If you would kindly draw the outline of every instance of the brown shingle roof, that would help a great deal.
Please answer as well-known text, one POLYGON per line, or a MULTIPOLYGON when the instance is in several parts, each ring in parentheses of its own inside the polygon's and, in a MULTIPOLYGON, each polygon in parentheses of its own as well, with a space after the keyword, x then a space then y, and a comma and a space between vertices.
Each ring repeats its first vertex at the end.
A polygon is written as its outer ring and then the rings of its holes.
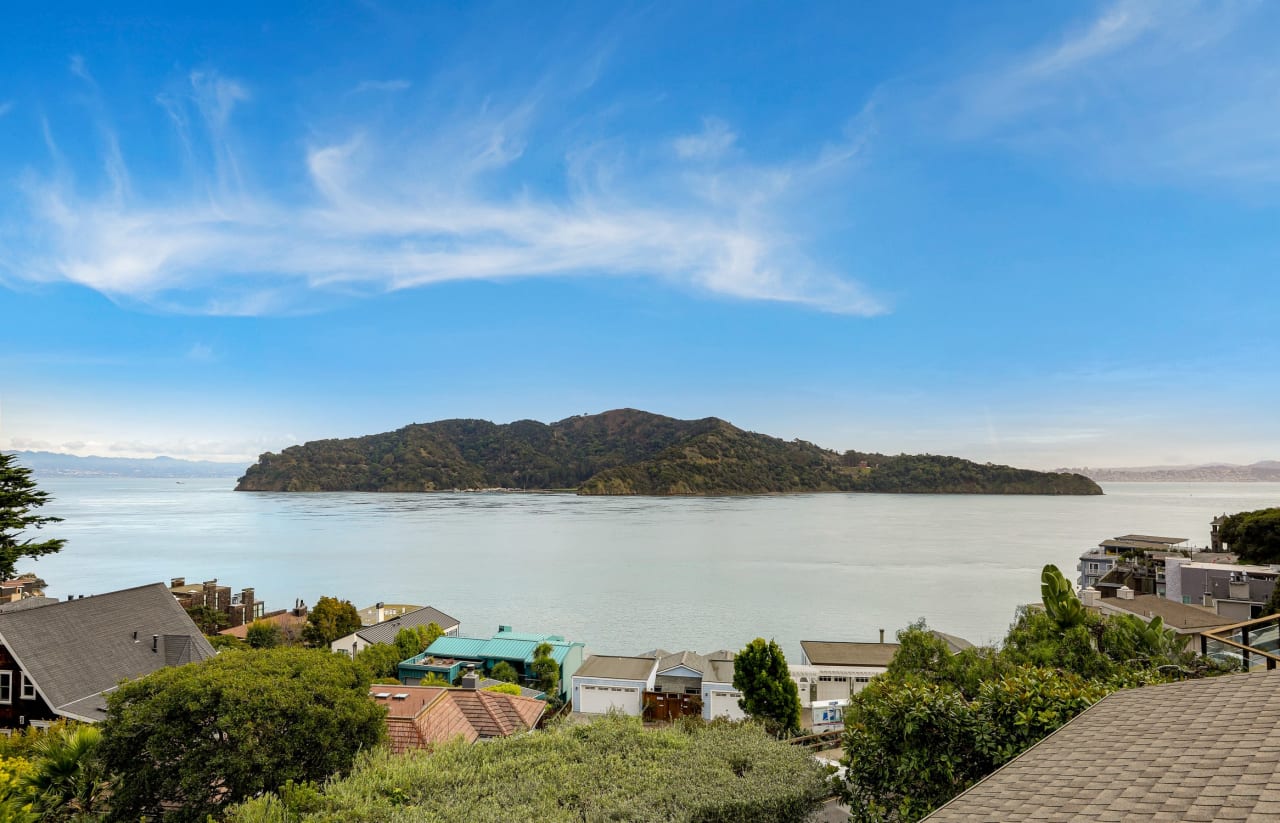
POLYGON ((1228 625, 1237 620, 1220 616, 1203 608, 1184 604, 1155 595, 1136 595, 1131 599, 1115 597, 1098 600, 1100 606, 1123 610, 1148 620, 1155 616, 1160 616, 1167 627, 1186 633, 1209 628, 1228 625))
POLYGON ((574 674, 574 676, 644 681, 654 672, 657 661, 652 657, 630 657, 591 655, 574 674))
POLYGON ((805 655, 811 665, 830 665, 886 667, 890 664, 899 646, 895 643, 827 641, 800 641, 805 655))
MULTIPOLYGON (((290 611, 284 611, 280 613, 265 616, 258 619, 263 622, 277 625, 283 630, 296 629, 300 631, 302 626, 307 622, 306 616, 295 615, 290 611)), ((244 640, 247 636, 247 632, 252 623, 257 621, 247 623, 220 631, 219 634, 231 636, 244 640)))
POLYGON ((973 821, 1091 821, 1280 820, 1280 675, 1280 671, 1234 675, 1119 691, 1112 694, 926 818, 931 823, 969 823, 973 821))
POLYGON ((461 736, 467 743, 482 738, 503 737, 532 729, 541 717, 546 705, 544 701, 526 697, 479 690, 375 684, 371 689, 371 698, 388 709, 387 725, 392 749, 397 753, 446 742, 461 736), (405 699, 396 699, 395 694, 407 694, 405 699))

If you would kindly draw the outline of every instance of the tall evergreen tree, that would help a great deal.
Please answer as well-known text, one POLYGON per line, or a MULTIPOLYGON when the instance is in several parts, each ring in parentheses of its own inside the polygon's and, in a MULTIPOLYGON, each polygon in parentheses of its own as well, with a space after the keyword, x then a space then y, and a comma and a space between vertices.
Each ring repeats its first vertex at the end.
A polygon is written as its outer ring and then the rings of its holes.
POLYGON ((785 656, 776 642, 756 638, 735 657, 734 688, 743 693, 738 705, 750 716, 760 720, 778 737, 789 737, 799 732, 801 706, 796 682, 791 678, 785 656))
POLYGON ((7 580, 15 575, 17 562, 24 557, 37 557, 58 552, 66 542, 62 539, 49 539, 37 542, 33 537, 23 538, 24 533, 51 523, 60 522, 62 518, 35 514, 35 510, 49 502, 50 498, 47 492, 38 490, 35 482, 31 478, 31 470, 17 463, 15 455, 0 453, 0 580, 7 580))

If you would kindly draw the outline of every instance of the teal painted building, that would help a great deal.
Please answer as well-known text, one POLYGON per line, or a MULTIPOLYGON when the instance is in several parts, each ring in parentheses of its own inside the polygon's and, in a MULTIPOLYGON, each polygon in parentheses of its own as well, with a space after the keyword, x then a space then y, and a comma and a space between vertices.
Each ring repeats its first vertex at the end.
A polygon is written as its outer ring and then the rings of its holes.
POLYGON ((399 679, 405 683, 418 682, 430 672, 450 678, 450 673, 442 670, 442 662, 456 678, 459 668, 473 662, 479 672, 487 676, 499 662, 508 662, 519 674, 523 685, 533 680, 532 664, 535 650, 542 643, 548 643, 552 649, 551 655, 560 668, 560 697, 565 700, 569 698, 572 676, 581 666, 585 656, 585 643, 571 642, 558 635, 513 632, 510 626, 500 626, 499 631, 490 638, 443 636, 438 639, 420 655, 402 662, 399 666, 399 679))

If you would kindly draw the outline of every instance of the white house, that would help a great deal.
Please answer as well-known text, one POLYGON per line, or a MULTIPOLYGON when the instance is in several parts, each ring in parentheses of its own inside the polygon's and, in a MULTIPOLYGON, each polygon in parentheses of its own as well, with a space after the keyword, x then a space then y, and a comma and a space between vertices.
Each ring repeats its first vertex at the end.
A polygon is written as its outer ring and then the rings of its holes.
POLYGON ((885 643, 881 632, 881 642, 801 641, 802 659, 801 664, 790 667, 791 676, 797 683, 802 707, 808 708, 816 704, 827 704, 831 701, 846 700, 862 689, 873 677, 886 671, 898 648, 898 643, 885 643))
POLYGON ((379 643, 392 644, 400 630, 436 623, 447 636, 457 636, 460 626, 459 621, 429 606, 412 611, 370 626, 365 626, 353 633, 334 641, 331 645, 332 651, 353 656, 368 646, 379 643))
POLYGON ((704 668, 701 687, 703 704, 703 718, 709 720, 718 717, 736 720, 746 719, 746 715, 739 706, 738 702, 742 695, 733 685, 735 666, 733 659, 707 660, 704 668))
POLYGON ((658 660, 651 657, 631 657, 591 655, 573 675, 571 697, 573 711, 585 714, 604 714, 611 710, 616 710, 628 715, 639 716, 643 714, 643 693, 654 690, 658 660))

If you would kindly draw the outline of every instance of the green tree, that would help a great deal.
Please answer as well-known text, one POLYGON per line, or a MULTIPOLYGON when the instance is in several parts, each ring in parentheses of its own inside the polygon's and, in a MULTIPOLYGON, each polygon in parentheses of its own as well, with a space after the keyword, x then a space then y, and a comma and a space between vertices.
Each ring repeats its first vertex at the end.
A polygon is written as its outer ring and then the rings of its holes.
POLYGON ((266 620, 256 620, 247 628, 245 640, 248 646, 255 649, 274 648, 283 644, 283 635, 278 625, 266 620))
POLYGON ((401 654, 401 660, 409 659, 422 653, 436 640, 444 635, 442 628, 434 621, 427 625, 401 629, 397 634, 394 642, 401 654))
POLYGON ((743 694, 738 705, 748 715, 763 722, 771 732, 780 737, 791 736, 799 732, 801 706, 796 682, 791 678, 785 656, 776 642, 756 638, 735 657, 733 687, 743 694))
POLYGON ((302 633, 302 638, 309 647, 327 648, 336 640, 358 631, 362 625, 357 609, 348 601, 326 596, 322 596, 308 614, 302 633))
POLYGON ((520 678, 519 674, 513 666, 506 661, 499 661, 493 668, 490 673, 491 678, 508 683, 514 683, 518 684, 520 678))
POLYGON ((559 664, 552 658, 553 648, 549 643, 540 643, 535 649, 533 661, 530 666, 532 671, 536 688, 546 694, 548 700, 554 703, 558 703, 560 696, 560 671, 559 664))
POLYGON ((370 645, 361 650, 356 656, 356 661, 368 674, 371 680, 383 680, 391 678, 398 678, 398 667, 400 662, 406 658, 402 657, 399 649, 395 645, 380 643, 370 645))
POLYGON ((31 752, 33 771, 24 777, 21 787, 42 821, 81 821, 98 820, 106 810, 111 790, 111 781, 100 757, 101 730, 93 726, 76 724, 63 726, 41 737, 33 746, 31 752))
POLYGON ((206 635, 216 635, 222 630, 228 627, 230 621, 227 615, 223 612, 208 606, 201 605, 187 608, 186 611, 201 632, 206 635))
POLYGON ((1280 562, 1280 507, 1231 514, 1226 517, 1220 526, 1220 534, 1224 543, 1245 562, 1270 564, 1280 562))
POLYGON ((319 796, 310 791, 295 799, 282 792, 251 800, 228 814, 231 823, 317 823, 395 821, 625 821, 632 823, 713 823, 804 823, 829 792, 823 769, 805 750, 771 738, 755 724, 680 724, 649 730, 636 718, 609 716, 588 723, 556 725, 542 732, 491 740, 482 745, 450 744, 408 758, 382 750, 361 759, 348 777, 326 783, 319 796))
POLYGON ((217 816, 223 806, 276 789, 287 782, 322 781, 348 770, 357 752, 385 740, 384 710, 366 697, 369 681, 366 672, 347 657, 314 650, 279 648, 259 651, 226 652, 197 664, 162 669, 138 680, 126 682, 108 696, 108 716, 102 725, 101 757, 108 771, 121 776, 111 796, 111 820, 138 820, 141 816, 169 821, 204 821, 207 815, 217 816))
POLYGON ((17 563, 24 557, 35 558, 60 551, 65 544, 64 539, 48 539, 38 542, 32 537, 23 537, 29 531, 43 528, 47 524, 61 522, 61 518, 33 513, 51 500, 47 492, 40 491, 31 477, 31 470, 16 463, 16 455, 0 453, 0 580, 8 580, 15 576, 17 563))

